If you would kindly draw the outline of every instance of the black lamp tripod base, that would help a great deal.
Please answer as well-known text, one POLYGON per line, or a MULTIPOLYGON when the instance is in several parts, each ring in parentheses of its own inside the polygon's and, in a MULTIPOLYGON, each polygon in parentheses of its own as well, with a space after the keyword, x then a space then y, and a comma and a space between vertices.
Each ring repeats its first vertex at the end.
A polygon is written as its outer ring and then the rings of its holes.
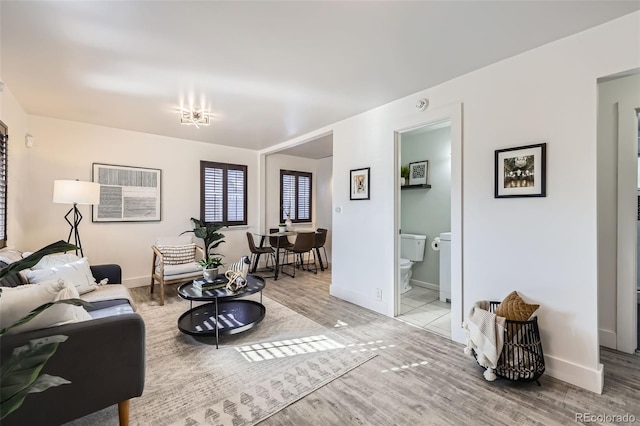
POLYGON ((67 222, 71 228, 68 237, 67 242, 70 243, 72 235, 74 235, 74 243, 76 247, 75 254, 78 255, 78 251, 80 252, 80 256, 84 257, 79 234, 78 227, 83 217, 77 207, 75 202, 73 206, 64 217, 67 222), (69 217, 73 211, 73 221, 72 223, 69 217))

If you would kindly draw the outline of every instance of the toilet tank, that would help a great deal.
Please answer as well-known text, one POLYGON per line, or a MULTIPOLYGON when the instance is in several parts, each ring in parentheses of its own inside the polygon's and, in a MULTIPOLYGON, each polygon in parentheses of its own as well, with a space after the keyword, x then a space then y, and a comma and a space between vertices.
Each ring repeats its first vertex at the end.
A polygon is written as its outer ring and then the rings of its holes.
POLYGON ((404 258, 414 262, 423 260, 424 256, 426 241, 426 235, 408 234, 401 234, 401 241, 400 254, 401 258, 404 258))

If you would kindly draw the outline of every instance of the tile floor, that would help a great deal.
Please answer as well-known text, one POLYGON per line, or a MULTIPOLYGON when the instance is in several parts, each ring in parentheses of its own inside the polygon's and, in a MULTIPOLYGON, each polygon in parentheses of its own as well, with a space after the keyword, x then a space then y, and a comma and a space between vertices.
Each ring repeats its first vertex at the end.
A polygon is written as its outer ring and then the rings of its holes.
POLYGON ((450 315, 451 307, 449 303, 439 301, 439 291, 428 289, 414 285, 411 290, 401 295, 401 315, 395 318, 451 339, 450 315))

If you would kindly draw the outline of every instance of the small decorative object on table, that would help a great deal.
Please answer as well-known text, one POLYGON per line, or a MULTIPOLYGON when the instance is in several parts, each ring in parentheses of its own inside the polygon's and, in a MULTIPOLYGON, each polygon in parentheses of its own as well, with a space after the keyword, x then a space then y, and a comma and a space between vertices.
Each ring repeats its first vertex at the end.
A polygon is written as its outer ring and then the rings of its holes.
POLYGON ((218 268, 223 265, 221 257, 210 257, 198 261, 199 265, 203 267, 203 278, 208 281, 214 281, 218 274, 218 268))
POLYGON ((278 228, 279 230, 279 232, 284 232, 286 231, 286 227, 285 223, 280 223, 278 228))
POLYGON ((228 291, 236 292, 247 286, 247 274, 249 269, 250 261, 248 256, 243 256, 239 261, 231 265, 228 271, 226 271, 225 276, 228 280, 226 287, 228 291))

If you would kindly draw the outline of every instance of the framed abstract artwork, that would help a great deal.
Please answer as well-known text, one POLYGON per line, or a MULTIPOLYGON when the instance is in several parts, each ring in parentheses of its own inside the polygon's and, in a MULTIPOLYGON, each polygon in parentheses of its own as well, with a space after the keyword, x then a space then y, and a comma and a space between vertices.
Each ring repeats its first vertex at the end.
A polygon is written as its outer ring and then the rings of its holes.
POLYGON ((368 168, 354 169, 350 171, 350 200, 370 200, 370 168, 366 167, 368 168))
POLYGON ((92 180, 100 184, 100 204, 93 207, 92 216, 92 222, 128 222, 161 221, 161 169, 156 169, 93 163, 92 180))
POLYGON ((522 197, 546 197, 546 143, 498 150, 495 151, 495 198, 522 197))
POLYGON ((409 185, 422 185, 427 184, 428 174, 428 160, 416 162, 411 162, 409 165, 409 185))

